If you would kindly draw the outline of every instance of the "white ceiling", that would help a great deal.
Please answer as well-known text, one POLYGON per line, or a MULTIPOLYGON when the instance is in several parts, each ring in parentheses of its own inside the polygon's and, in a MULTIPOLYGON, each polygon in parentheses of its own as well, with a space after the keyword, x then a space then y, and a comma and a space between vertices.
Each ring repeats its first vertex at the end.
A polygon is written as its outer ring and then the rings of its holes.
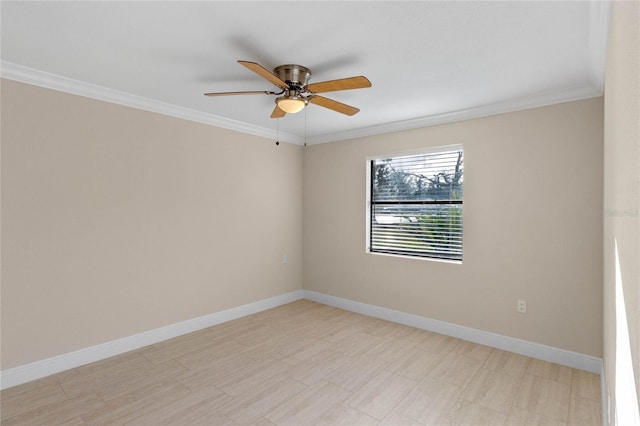
POLYGON ((382 1, 368 2, 270 2, 17 2, 1 1, 1 52, 3 77, 269 137, 296 143, 316 143, 393 131, 602 95, 609 3, 573 1, 429 2, 382 1), (311 104, 301 113, 275 120, 268 118, 274 106, 273 96, 204 97, 203 92, 247 90, 275 90, 270 84, 235 62, 239 59, 257 62, 270 69, 280 64, 295 63, 312 69, 311 83, 363 74, 374 84, 372 88, 330 93, 326 96, 362 109, 352 118, 311 104))

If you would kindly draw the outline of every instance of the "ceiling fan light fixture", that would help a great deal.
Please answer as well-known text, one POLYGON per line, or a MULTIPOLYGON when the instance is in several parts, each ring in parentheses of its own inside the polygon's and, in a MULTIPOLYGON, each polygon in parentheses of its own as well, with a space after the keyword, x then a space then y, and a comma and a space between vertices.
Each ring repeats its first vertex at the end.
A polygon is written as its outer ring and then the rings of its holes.
POLYGON ((308 102, 305 98, 298 96, 284 96, 282 97, 276 98, 276 103, 280 109, 286 113, 292 114, 299 112, 304 109, 308 102))

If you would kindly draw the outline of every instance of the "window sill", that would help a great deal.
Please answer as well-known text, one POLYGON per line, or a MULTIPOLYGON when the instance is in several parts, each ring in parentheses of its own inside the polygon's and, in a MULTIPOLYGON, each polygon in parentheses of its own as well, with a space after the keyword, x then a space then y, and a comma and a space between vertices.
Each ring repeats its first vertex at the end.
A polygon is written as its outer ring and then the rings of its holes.
POLYGON ((413 259, 417 260, 428 261, 458 265, 460 265, 464 262, 461 260, 456 260, 427 257, 416 256, 396 254, 373 251, 367 249, 366 254, 383 256, 399 258, 406 259, 413 259))

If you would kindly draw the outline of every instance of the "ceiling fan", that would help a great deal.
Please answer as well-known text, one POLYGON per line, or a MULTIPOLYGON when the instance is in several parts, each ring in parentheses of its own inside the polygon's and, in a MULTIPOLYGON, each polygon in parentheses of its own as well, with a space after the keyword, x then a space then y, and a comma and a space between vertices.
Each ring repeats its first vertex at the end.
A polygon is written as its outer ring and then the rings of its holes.
POLYGON ((288 113, 297 113, 306 107, 309 102, 349 116, 355 115, 359 109, 331 99, 317 95, 321 93, 371 87, 371 83, 365 76, 358 76, 309 84, 308 82, 312 74, 310 69, 303 66, 294 64, 280 65, 274 68, 273 72, 254 62, 239 60, 240 64, 262 77, 279 88, 281 92, 265 91, 246 91, 205 93, 206 96, 217 96, 263 94, 279 96, 275 99, 276 105, 270 118, 282 118, 288 113))

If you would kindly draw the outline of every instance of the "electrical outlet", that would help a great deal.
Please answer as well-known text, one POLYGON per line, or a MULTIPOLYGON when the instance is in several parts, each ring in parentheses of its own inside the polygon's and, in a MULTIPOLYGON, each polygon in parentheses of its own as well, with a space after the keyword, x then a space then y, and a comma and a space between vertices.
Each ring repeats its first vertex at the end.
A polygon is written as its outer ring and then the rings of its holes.
POLYGON ((288 262, 288 257, 285 253, 282 257, 282 262, 283 264, 287 264, 288 262))
POLYGON ((527 304, 526 300, 519 299, 517 302, 517 310, 520 314, 521 313, 525 314, 527 310, 527 304))

